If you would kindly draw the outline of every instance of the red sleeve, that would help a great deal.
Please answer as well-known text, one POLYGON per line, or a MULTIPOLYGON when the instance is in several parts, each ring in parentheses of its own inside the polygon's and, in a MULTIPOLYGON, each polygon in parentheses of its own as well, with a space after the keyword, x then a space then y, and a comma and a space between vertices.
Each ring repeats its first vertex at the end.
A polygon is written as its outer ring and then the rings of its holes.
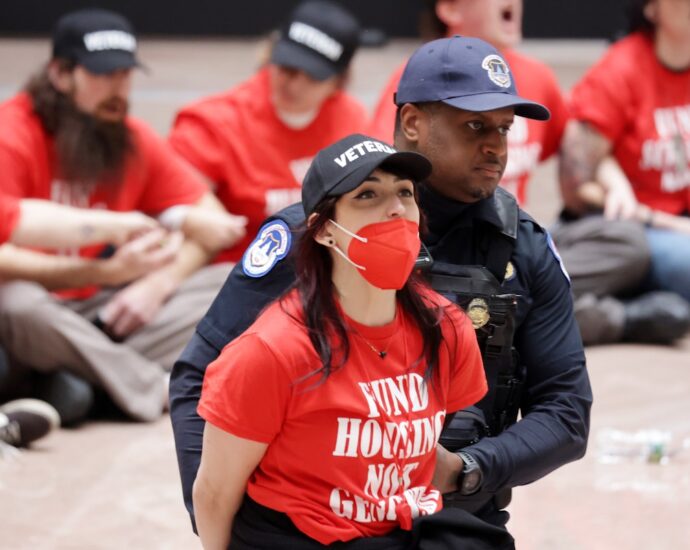
POLYGON ((616 142, 626 129, 627 121, 635 119, 635 106, 631 87, 627 77, 629 61, 624 58, 626 53, 619 43, 611 48, 604 56, 583 78, 573 89, 571 93, 570 108, 572 118, 592 124, 595 128, 611 141, 616 142))
POLYGON ((143 126, 138 126, 136 136, 143 160, 146 164, 148 179, 138 209, 151 214, 157 214, 173 206, 195 204, 210 189, 201 179, 194 169, 176 154, 169 145, 151 130, 143 126))
POLYGON ((29 180, 27 172, 27 168, 18 152, 0 143, 0 165, 2 168, 2 176, 0 184, 1 191, 4 195, 18 198, 22 198, 29 195, 28 188, 29 180))
POLYGON ((223 167, 227 160, 217 136, 206 119, 191 111, 183 110, 177 116, 168 139, 171 146, 176 152, 213 182, 222 182, 224 178, 223 167))
POLYGON ((291 395, 292 384, 285 368, 261 338, 255 333, 246 333, 225 347, 220 356, 208 366, 205 374, 201 398, 198 407, 198 414, 212 424, 238 437, 269 444, 281 429, 291 395))
POLYGON ((486 394, 488 388, 483 364, 474 329, 471 322, 465 313, 458 307, 450 303, 445 309, 447 315, 444 324, 444 338, 447 343, 450 361, 448 390, 446 404, 446 411, 451 412, 458 411, 476 403, 486 394))
POLYGON ((12 233, 19 221, 20 213, 19 201, 3 194, 0 194, 0 244, 7 242, 10 238, 12 233))
MULTIPOLYGON (((6 130, 0 129, 0 169, 2 176, 0 180, 0 191, 6 195, 18 198, 27 198, 32 196, 32 158, 30 153, 33 148, 30 135, 26 128, 16 127, 15 121, 6 124, 6 130)), ((39 163, 38 155, 34 155, 34 166, 39 163)), ((0 127, 5 124, 5 120, 0 120, 0 127)))
POLYGON ((396 91, 406 63, 403 63, 391 76, 380 97, 376 107, 369 128, 368 135, 392 144, 394 136, 395 118, 397 107, 394 102, 394 95, 396 91))

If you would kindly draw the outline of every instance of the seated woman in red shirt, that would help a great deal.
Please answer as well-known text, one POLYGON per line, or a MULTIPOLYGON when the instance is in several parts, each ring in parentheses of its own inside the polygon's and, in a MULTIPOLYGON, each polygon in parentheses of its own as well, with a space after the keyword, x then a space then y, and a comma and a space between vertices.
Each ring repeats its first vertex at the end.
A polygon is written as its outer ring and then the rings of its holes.
POLYGON ((217 261, 239 262, 265 218, 299 201, 302 179, 313 157, 321 149, 350 134, 364 131, 368 123, 365 107, 345 90, 352 61, 360 41, 360 24, 342 3, 308 0, 296 7, 282 26, 271 48, 269 61, 251 77, 229 90, 194 102, 177 112, 169 138, 171 146, 208 180, 219 200, 229 212, 247 218, 246 234, 218 256, 217 261))
POLYGON ((483 366, 471 323, 461 310, 423 284, 412 270, 420 248, 419 232, 420 212, 415 199, 415 183, 427 177, 432 168, 426 158, 416 153, 398 153, 388 145, 355 133, 318 153, 305 178, 301 199, 308 222, 296 248, 297 284, 281 299, 271 305, 243 335, 230 343, 206 371, 199 413, 206 421, 201 464, 194 488, 194 505, 198 530, 205 548, 311 548, 342 541, 342 547, 355 548, 374 537, 386 548, 406 547, 414 521, 442 510, 442 495, 432 481, 436 464, 436 446, 446 415, 479 401, 487 389, 483 366))
MULTIPOLYGON (((651 255, 650 271, 641 291, 669 291, 683 297, 667 316, 655 315, 654 322, 669 333, 669 324, 687 330, 690 298, 690 2, 673 0, 636 0, 631 3, 630 34, 615 43, 584 76, 571 92, 571 113, 574 120, 566 133, 563 145, 562 184, 565 205, 571 213, 580 214, 601 210, 607 219, 628 219, 644 224, 651 255), (685 320, 682 326, 675 318, 685 320)), ((684 330, 679 330, 677 337, 683 337, 684 330)))

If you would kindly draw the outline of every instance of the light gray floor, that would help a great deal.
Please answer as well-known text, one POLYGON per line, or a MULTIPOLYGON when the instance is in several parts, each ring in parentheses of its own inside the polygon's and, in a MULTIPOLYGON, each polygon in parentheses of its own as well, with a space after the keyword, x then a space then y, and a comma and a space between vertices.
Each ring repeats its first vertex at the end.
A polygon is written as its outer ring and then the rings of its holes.
MULTIPOLYGON (((587 354, 595 395, 590 446, 586 457, 527 487, 515 490, 510 526, 521 550, 678 550, 690 548, 690 527, 686 518, 690 507, 690 449, 681 449, 684 440, 690 448, 690 340, 686 340, 674 349, 643 346, 609 346, 589 349, 587 354), (599 441, 610 428, 632 433, 653 428, 672 438, 668 447, 676 451, 663 466, 630 459, 617 464, 606 463, 599 441)), ((0 461, 0 549, 183 549, 197 547, 181 502, 169 420, 165 418, 155 424, 92 423, 75 430, 63 430, 47 438, 30 451, 0 461)), ((137 76, 133 98, 133 113, 149 121, 161 134, 167 131, 176 107, 197 97, 224 89, 250 75, 260 58, 260 45, 257 41, 187 40, 183 41, 143 40, 142 57, 153 72, 137 76)), ((387 76, 417 45, 412 41, 396 41, 384 49, 364 51, 357 59, 350 89, 370 107, 387 76)), ((0 100, 11 96, 50 53, 46 40, 0 40, 0 100)), ((602 42, 530 42, 522 49, 551 63, 566 90, 603 50, 602 42)), ((550 223, 558 209, 553 163, 545 164, 531 183, 529 209, 542 223, 550 223)))

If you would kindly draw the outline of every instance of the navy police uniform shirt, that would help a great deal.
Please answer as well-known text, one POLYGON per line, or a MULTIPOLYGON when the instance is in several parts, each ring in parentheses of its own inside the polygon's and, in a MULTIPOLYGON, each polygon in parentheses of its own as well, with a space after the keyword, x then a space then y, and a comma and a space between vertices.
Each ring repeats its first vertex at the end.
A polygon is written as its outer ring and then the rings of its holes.
MULTIPOLYGON (((515 345, 526 368, 526 378, 520 406, 522 419, 497 436, 484 438, 467 449, 478 461, 484 474, 483 492, 494 493, 502 489, 532 482, 560 466, 583 456, 586 446, 592 397, 580 335, 574 319, 569 281, 558 255, 545 230, 520 209, 515 245, 503 285, 504 292, 519 295, 516 325, 515 345)), ((288 254, 298 235, 304 216, 301 204, 295 204, 268 219, 240 262, 233 270, 172 372, 170 390, 171 414, 186 507, 192 516, 192 487, 200 461, 204 422, 196 413, 206 366, 215 359, 226 344, 244 331, 266 305, 292 286, 295 275, 288 254)), ((490 238, 483 247, 473 233, 484 232, 487 223, 501 229, 506 213, 496 196, 471 204, 455 203, 420 185, 420 204, 428 220, 429 234, 423 238, 435 261, 468 265, 484 265, 490 238)), ((507 193, 499 188, 496 193, 507 193)))

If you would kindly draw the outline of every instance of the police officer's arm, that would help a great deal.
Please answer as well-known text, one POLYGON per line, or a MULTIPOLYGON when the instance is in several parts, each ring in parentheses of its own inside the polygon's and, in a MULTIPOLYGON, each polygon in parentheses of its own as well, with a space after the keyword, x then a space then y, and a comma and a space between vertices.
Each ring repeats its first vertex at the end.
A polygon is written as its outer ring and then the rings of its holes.
MULTIPOLYGON (((244 271, 241 263, 236 265, 206 315, 200 322, 194 335, 172 370, 170 385, 170 411, 185 504, 194 524, 192 489, 200 461, 204 422, 196 411, 206 368, 219 354, 225 345, 242 333, 254 320, 260 311, 269 303, 282 294, 293 284, 295 276, 291 260, 287 257, 277 262, 267 273, 259 277, 250 277, 244 271)), ((275 216, 286 221, 290 227, 296 227, 303 219, 301 204, 287 208, 275 216)))
POLYGON ((521 420, 496 437, 488 437, 465 449, 479 462, 484 475, 483 490, 493 493, 503 488, 526 484, 538 479, 564 464, 582 457, 586 451, 592 395, 580 335, 575 321, 569 284, 554 253, 548 247, 546 234, 535 224, 522 221, 519 239, 520 245, 513 260, 518 270, 523 270, 530 293, 526 298, 530 303, 526 317, 518 329, 515 342, 522 364, 526 366, 526 379, 521 401, 521 420))

